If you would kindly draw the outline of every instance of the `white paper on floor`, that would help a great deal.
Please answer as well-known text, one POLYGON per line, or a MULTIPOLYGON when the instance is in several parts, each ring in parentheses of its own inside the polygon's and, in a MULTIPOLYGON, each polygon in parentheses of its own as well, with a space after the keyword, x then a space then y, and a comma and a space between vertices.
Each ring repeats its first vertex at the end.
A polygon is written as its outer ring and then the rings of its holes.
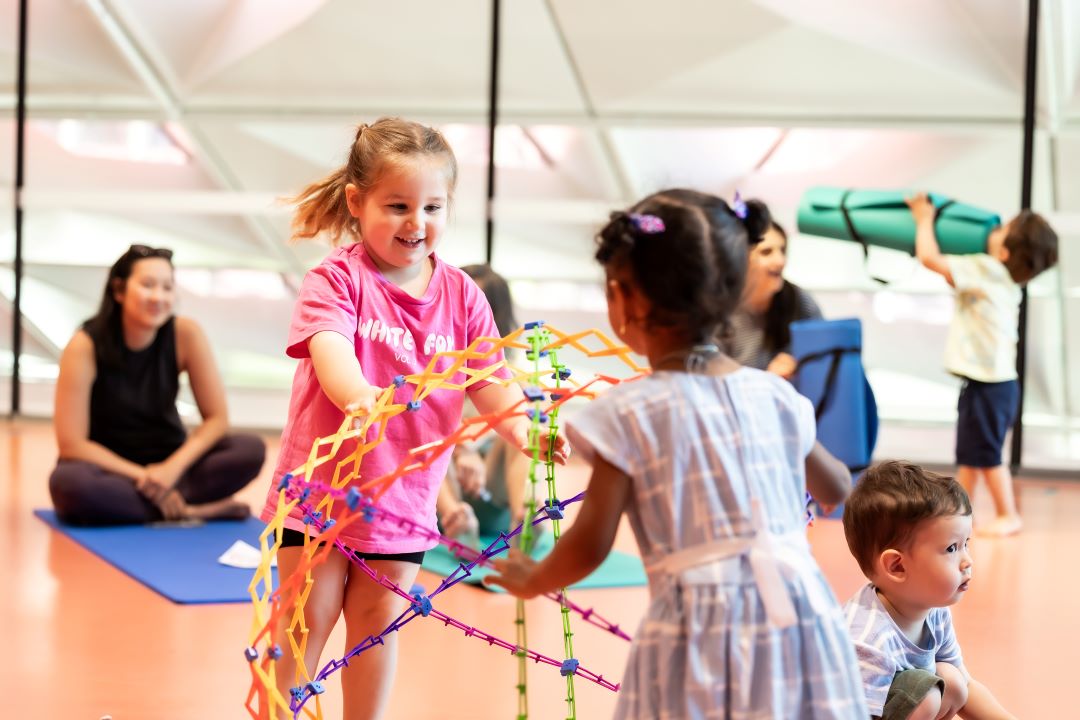
MULTIPOLYGON (((218 559, 219 563, 228 566, 245 569, 254 569, 260 566, 261 560, 260 550, 242 540, 236 540, 218 559)), ((275 557, 271 563, 271 567, 276 567, 277 563, 275 557)))

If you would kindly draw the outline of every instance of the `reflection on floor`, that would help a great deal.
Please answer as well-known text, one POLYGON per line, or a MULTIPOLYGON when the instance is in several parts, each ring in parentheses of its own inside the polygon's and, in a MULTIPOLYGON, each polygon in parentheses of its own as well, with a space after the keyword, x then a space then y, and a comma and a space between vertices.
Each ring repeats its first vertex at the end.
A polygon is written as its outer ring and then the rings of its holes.
MULTIPOLYGON (((0 505, 5 530, 0 531, 0 551, 3 555, 0 616, 9 621, 2 686, 7 718, 141 719, 243 718, 249 675, 243 652, 252 617, 246 605, 176 606, 131 580, 32 517, 31 509, 48 505, 46 479, 55 459, 55 445, 47 423, 23 421, 0 424, 0 467, 7 469, 0 505)), ((1077 584, 1068 553, 1080 540, 1080 485, 1022 480, 1019 485, 1027 528, 1017 539, 974 541, 975 578, 967 597, 953 611, 968 667, 1020 718, 1074 717, 1068 689, 1079 661, 1080 615, 1069 609, 1077 584)), ((402 632, 399 670, 388 718, 507 718, 516 716, 516 661, 508 654, 432 622, 414 622, 402 632)), ((462 587, 447 593, 439 606, 445 613, 512 639, 514 601, 476 588, 462 587)), ((815 551, 838 596, 848 597, 864 582, 846 548, 839 523, 825 521, 810 531, 815 551)), ((575 627, 574 653, 586 666, 615 680, 621 675, 629 644, 590 627, 575 627)), ((645 588, 581 591, 574 600, 632 629, 647 606, 645 588)), ((531 718, 565 717, 565 682, 554 669, 533 665, 529 678, 531 718)), ((555 606, 540 600, 530 608, 529 639, 538 651, 554 657, 561 652, 561 621, 555 606)), ((616 695, 586 682, 576 683, 578 718, 610 718, 616 695)), ((323 705, 325 718, 340 718, 340 689, 331 681, 323 705)), ((269 468, 245 493, 246 499, 259 504, 269 482, 269 468)), ((583 484, 584 469, 574 465, 562 474, 568 493, 583 484)), ((616 547, 633 552, 633 542, 624 526, 616 547)), ((343 650, 344 633, 336 632, 328 647, 343 650)), ((421 576, 421 582, 431 588, 434 578, 421 576)))

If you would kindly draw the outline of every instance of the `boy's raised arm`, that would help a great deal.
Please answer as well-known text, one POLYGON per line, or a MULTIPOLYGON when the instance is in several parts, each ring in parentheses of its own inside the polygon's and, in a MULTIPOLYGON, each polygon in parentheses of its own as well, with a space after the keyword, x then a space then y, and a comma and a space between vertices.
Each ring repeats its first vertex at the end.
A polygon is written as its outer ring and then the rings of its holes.
POLYGON ((935 209, 925 193, 921 193, 906 199, 916 224, 915 248, 917 257, 923 266, 943 276, 950 285, 954 285, 945 255, 941 253, 934 229, 935 209))

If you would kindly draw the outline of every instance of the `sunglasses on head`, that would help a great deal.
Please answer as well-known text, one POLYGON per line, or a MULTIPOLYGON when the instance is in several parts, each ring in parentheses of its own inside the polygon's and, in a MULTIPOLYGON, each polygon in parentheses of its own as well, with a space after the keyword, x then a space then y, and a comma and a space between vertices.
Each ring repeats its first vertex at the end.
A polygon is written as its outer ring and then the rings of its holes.
POLYGON ((171 260, 173 256, 173 250, 165 248, 154 248, 146 245, 138 244, 132 244, 128 252, 139 258, 149 258, 153 257, 171 260))

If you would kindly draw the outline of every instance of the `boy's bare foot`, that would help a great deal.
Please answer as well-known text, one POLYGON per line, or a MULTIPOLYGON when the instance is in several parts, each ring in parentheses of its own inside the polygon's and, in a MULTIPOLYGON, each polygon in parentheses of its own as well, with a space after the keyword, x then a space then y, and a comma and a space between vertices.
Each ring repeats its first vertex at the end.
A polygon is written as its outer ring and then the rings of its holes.
POLYGON ((204 520, 244 520, 252 514, 250 508, 246 503, 230 498, 218 501, 188 506, 188 516, 204 520))
POLYGON ((1023 526, 1022 520, 1019 515, 997 516, 994 520, 984 524, 978 529, 977 534, 988 537, 1003 537, 1013 535, 1019 533, 1023 526))

